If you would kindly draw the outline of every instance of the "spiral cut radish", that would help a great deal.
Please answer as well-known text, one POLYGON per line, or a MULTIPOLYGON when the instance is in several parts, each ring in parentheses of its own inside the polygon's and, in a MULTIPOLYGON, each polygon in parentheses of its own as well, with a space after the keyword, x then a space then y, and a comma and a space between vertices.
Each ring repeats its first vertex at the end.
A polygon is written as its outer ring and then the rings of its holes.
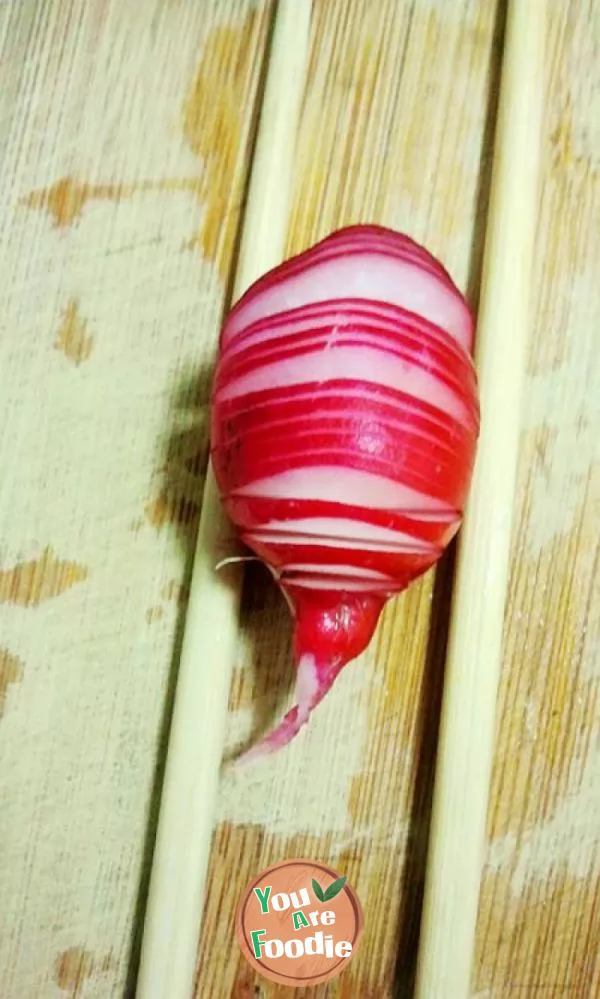
POLYGON ((468 305, 441 264, 413 239, 382 227, 362 225, 342 229, 258 279, 235 305, 223 325, 212 402, 212 462, 226 510, 245 542, 271 569, 290 604, 295 623, 294 648, 297 669, 295 705, 276 728, 246 755, 252 757, 280 748, 292 739, 331 686, 342 667, 364 650, 371 638, 385 602, 434 564, 458 529, 472 473, 479 426, 477 381, 470 355, 474 324, 468 305))

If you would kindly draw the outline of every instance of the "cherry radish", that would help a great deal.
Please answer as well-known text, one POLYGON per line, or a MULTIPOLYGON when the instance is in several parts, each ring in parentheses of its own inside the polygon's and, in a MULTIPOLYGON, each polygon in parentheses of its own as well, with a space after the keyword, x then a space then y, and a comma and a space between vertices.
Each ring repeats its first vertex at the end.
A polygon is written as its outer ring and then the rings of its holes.
POLYGON ((270 568, 287 600, 294 619, 295 703, 277 727, 241 758, 245 762, 289 744, 332 685, 340 670, 368 646, 385 602, 430 568, 459 529, 472 474, 479 428, 477 381, 471 357, 474 325, 470 308, 441 263, 408 236, 375 225, 355 225, 338 231, 259 278, 235 304, 222 327, 211 405, 211 458, 224 506, 245 544, 270 568))

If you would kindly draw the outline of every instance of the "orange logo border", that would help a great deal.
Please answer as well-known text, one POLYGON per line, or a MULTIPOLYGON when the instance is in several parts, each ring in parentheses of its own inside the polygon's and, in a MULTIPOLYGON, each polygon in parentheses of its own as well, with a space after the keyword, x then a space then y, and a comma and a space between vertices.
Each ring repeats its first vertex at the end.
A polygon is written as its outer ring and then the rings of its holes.
POLYGON ((362 908, 356 892, 347 882, 341 891, 346 894, 351 904, 354 915, 355 925, 351 956, 339 958, 335 964, 322 974, 298 978, 275 971, 261 959, 255 957, 250 939, 246 931, 244 920, 249 903, 253 900, 254 889, 264 882, 274 872, 279 872, 288 867, 306 865, 316 873, 321 872, 335 879, 339 877, 338 872, 327 864, 304 857, 297 857, 275 863, 264 869, 248 883, 242 894, 236 913, 235 931, 239 946, 244 957, 252 967, 268 980, 291 987, 306 987, 322 983, 331 979, 342 973, 355 955, 364 930, 364 920, 362 908))

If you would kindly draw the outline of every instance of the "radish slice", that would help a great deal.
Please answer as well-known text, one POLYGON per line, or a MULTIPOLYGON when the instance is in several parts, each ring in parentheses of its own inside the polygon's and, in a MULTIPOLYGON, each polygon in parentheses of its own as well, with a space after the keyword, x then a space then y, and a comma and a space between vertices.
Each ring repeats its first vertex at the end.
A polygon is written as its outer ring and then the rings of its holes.
POLYGON ((232 309, 223 326, 212 400, 211 457, 226 509, 245 542, 270 567, 292 609, 297 677, 294 706, 274 731, 242 758, 248 761, 287 744, 303 726, 344 665, 363 651, 371 637, 385 602, 433 565, 458 529, 474 463, 479 424, 476 374, 469 353, 473 335, 472 312, 442 264, 409 237, 372 225, 342 229, 258 280, 232 309))
POLYGON ((231 319, 223 342, 255 319, 302 306, 310 302, 327 300, 330 296, 332 285, 338 287, 340 298, 349 297, 380 301, 401 306, 446 329, 465 347, 469 348, 472 335, 471 319, 460 296, 450 287, 431 272, 423 270, 416 262, 398 259, 386 254, 369 251, 359 254, 317 262, 312 268, 291 277, 288 281, 275 283, 261 294, 250 297, 231 319))
POLYGON ((320 378, 324 381, 342 377, 357 381, 368 371, 368 380, 378 385, 397 389, 433 405, 437 404, 445 412, 458 419, 465 418, 468 411, 454 387, 419 365, 364 347, 347 347, 328 353, 319 349, 284 360, 258 366, 248 373, 232 380, 216 390, 215 402, 222 402, 232 398, 266 390, 275 385, 280 387, 316 381, 320 378))
POLYGON ((271 496, 293 498, 299 501, 318 498, 338 500, 343 496, 351 496, 353 501, 369 507, 377 508, 386 507, 392 510, 417 509, 422 516, 429 511, 446 512, 452 508, 449 504, 395 482, 386 477, 358 471, 352 468, 341 469, 336 466, 311 467, 311 476, 305 476, 301 470, 292 469, 267 479, 258 479, 237 491, 239 495, 252 496, 268 491, 271 496))
POLYGON ((284 263, 256 282, 242 297, 230 314, 223 330, 223 344, 254 319, 267 317, 289 309, 331 298, 333 288, 337 297, 354 297, 371 301, 396 304, 419 314, 448 330, 468 350, 472 344, 473 320, 468 306, 448 275, 431 254, 414 242, 389 230, 383 230, 378 235, 373 226, 363 233, 357 226, 333 234, 300 256, 284 263))

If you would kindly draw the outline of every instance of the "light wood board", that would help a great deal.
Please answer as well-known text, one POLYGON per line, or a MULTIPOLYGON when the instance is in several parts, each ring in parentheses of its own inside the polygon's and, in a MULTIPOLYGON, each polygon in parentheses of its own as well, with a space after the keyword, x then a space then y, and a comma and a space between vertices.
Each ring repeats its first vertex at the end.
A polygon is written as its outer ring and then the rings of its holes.
MULTIPOLYGON (((227 298, 272 11, 267 0, 150 0, 142 5, 106 0, 7 0, 0 4, 0 417, 0 996, 4 999, 111 999, 131 994, 165 735, 207 452, 207 399, 220 317, 227 298)), ((472 999, 584 999, 600 994, 600 780, 599 735, 600 315, 600 8, 590 0, 550 3, 549 80, 535 294, 535 326, 529 355, 496 757, 472 999)), ((255 978, 240 956, 232 934, 235 905, 245 882, 269 862, 295 854, 323 859, 348 875, 364 904, 366 927, 360 951, 343 978, 297 995, 351 999, 409 998, 415 957, 452 557, 388 608, 371 649, 343 673, 306 732, 281 756, 221 782, 205 922, 198 953, 197 997, 271 999, 288 991, 255 978)), ((502 11, 493 0, 315 0, 310 65, 303 107, 288 250, 296 251, 340 224, 371 220, 406 230, 440 256, 458 283, 476 301, 502 29, 502 11)), ((230 753, 282 712, 292 684, 289 617, 266 572, 251 566, 246 575, 227 747, 230 753)))

